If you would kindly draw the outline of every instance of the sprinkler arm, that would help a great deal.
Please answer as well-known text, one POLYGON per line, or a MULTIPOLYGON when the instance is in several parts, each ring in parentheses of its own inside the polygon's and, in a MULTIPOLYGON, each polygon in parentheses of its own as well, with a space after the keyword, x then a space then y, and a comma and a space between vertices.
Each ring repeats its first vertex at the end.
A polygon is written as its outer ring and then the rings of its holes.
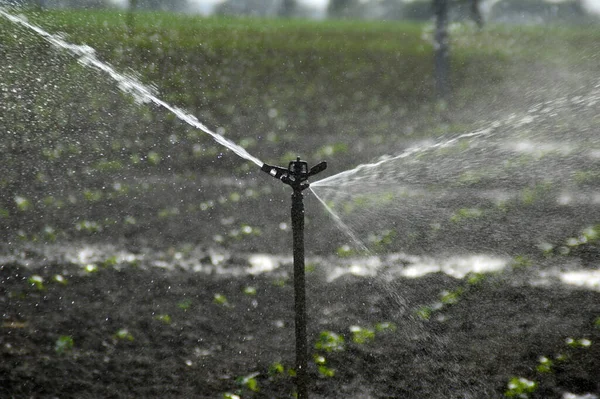
POLYGON ((287 169, 282 167, 274 166, 266 164, 266 163, 262 165, 261 170, 280 180, 284 183, 289 185, 296 190, 301 191, 309 187, 308 178, 326 169, 328 164, 324 161, 323 161, 309 169, 308 168, 307 162, 300 160, 299 156, 295 161, 291 161, 287 169))

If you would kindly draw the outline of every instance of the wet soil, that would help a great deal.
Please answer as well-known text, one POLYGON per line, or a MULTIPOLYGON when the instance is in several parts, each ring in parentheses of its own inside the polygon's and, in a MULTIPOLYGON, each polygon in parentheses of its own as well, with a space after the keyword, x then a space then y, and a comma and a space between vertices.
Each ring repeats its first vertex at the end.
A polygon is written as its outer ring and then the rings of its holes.
MULTIPOLYGON (((245 398, 284 398, 293 396, 294 384, 289 372, 294 363, 293 291, 289 261, 276 270, 261 275, 204 273, 178 268, 158 268, 144 262, 132 264, 100 264, 94 272, 69 262, 43 262, 32 256, 30 261, 9 262, 0 266, 0 296, 2 323, 0 330, 0 398, 129 398, 133 397, 188 398, 223 398, 227 392, 245 398), (62 275, 67 282, 54 281, 55 275, 62 275), (36 284, 33 275, 43 278, 43 283, 36 284)), ((310 363, 310 390, 312 398, 504 398, 511 378, 522 377, 537 384, 527 398, 563 398, 566 393, 600 395, 600 292, 550 281, 534 284, 532 276, 552 264, 572 263, 575 257, 561 260, 536 260, 528 269, 508 269, 504 272, 460 280, 438 272, 417 279, 344 276, 329 282, 320 270, 327 267, 327 259, 311 265, 307 276, 310 352, 325 359, 325 364, 310 363), (315 346, 326 330, 343 337, 344 343, 331 352, 315 346), (456 300, 439 301, 442 292, 461 293, 456 300), (543 356, 552 363, 546 372, 537 369, 543 356), (354 325, 375 333, 362 337, 351 329, 354 325)), ((248 266, 240 256, 228 264, 231 268, 248 266)))

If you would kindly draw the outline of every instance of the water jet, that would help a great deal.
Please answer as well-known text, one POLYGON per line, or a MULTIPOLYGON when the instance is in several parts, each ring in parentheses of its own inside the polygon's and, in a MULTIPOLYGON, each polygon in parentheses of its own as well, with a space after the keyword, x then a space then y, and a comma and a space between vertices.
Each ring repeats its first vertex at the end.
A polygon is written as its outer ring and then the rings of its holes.
POLYGON ((282 167, 263 164, 261 170, 276 178, 280 179, 283 183, 291 186, 293 190, 292 197, 291 214, 293 237, 294 281, 296 357, 296 385, 299 399, 308 399, 307 383, 308 384, 307 363, 306 302, 304 239, 304 207, 302 191, 309 187, 308 178, 326 169, 327 163, 323 161, 309 169, 306 162, 297 157, 296 161, 291 161, 287 169, 282 167))

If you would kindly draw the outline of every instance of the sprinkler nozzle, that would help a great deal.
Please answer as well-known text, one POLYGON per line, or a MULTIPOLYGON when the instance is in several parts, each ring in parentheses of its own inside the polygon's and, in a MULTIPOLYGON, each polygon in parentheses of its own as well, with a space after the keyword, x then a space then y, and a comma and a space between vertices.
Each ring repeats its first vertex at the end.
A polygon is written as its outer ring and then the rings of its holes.
POLYGON ((266 163, 262 165, 261 170, 282 181, 282 182, 291 186, 295 189, 303 190, 309 187, 308 178, 326 169, 328 164, 324 161, 323 161, 309 169, 307 162, 301 160, 299 156, 295 161, 291 161, 287 169, 282 167, 268 165, 266 163))

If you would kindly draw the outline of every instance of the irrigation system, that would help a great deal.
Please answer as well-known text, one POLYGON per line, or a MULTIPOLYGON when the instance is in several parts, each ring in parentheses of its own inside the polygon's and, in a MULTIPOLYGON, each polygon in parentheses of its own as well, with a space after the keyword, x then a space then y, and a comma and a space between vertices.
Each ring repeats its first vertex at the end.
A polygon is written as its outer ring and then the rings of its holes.
POLYGON ((308 378, 307 369, 308 365, 307 336, 307 323, 305 277, 304 232, 304 207, 302 191, 309 187, 308 178, 326 169, 328 164, 323 161, 309 169, 306 162, 297 157, 295 161, 290 162, 288 168, 273 166, 263 163, 261 170, 280 180, 285 184, 289 185, 293 188, 291 212, 293 239, 294 292, 295 328, 296 358, 296 383, 298 399, 308 399, 308 378))

